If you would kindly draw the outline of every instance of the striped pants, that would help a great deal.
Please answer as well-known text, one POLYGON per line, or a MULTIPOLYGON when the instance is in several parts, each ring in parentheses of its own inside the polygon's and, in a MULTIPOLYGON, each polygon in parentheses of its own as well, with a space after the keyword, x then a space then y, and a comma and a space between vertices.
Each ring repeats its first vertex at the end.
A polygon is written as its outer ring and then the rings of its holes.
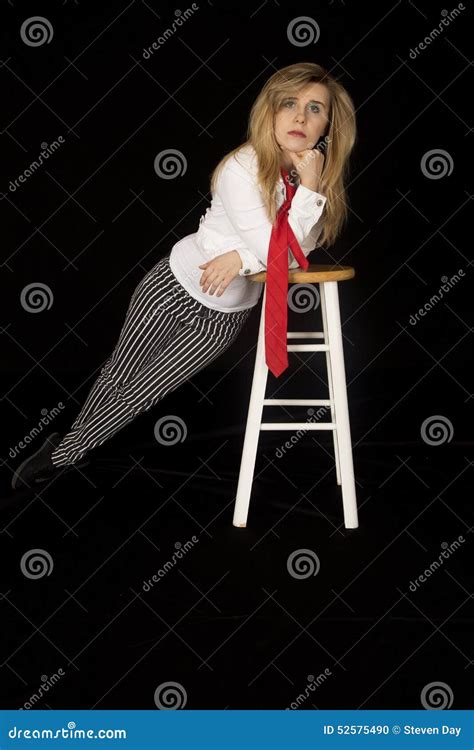
POLYGON ((167 254, 145 275, 136 288, 130 301, 124 324, 114 351, 106 361, 71 429, 52 453, 51 459, 55 465, 73 464, 81 459, 87 451, 101 444, 141 413, 148 410, 165 396, 204 368, 226 350, 234 341, 253 308, 232 312, 218 311, 204 305, 190 295, 178 281, 172 272, 167 254))

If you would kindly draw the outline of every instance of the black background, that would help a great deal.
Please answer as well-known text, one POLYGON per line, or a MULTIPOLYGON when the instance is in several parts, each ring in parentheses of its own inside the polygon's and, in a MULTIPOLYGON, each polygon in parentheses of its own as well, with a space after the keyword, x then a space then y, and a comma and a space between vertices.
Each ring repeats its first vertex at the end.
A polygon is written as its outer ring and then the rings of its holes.
MULTIPOLYGON (((466 28, 473 15, 470 5, 414 60, 409 54, 439 23, 444 6, 434 3, 198 3, 199 9, 147 60, 142 54, 186 7, 162 2, 2 3, 2 301, 2 544, 6 557, 3 597, 3 708, 20 708, 38 689, 43 678, 63 669, 66 675, 34 705, 38 708, 155 708, 154 691, 168 681, 178 682, 187 694, 185 708, 285 708, 305 690, 310 675, 332 672, 299 708, 423 708, 422 691, 430 682, 442 683, 454 709, 470 707, 472 607, 467 569, 472 518, 471 321, 468 219, 472 214, 468 161, 471 76, 466 28), (235 344, 209 367, 94 451, 94 463, 33 492, 11 492, 11 473, 30 448, 12 458, 11 451, 39 422, 42 410, 66 407, 46 430, 67 431, 118 336, 131 294, 142 277, 180 239, 194 230, 210 202, 209 176, 222 155, 245 140, 249 108, 266 80, 278 68, 304 59, 322 64, 346 86, 356 105, 358 134, 348 184, 350 220, 334 247, 311 254, 311 262, 352 264, 357 276, 339 286, 360 528, 344 530, 330 435, 310 432, 281 460, 274 453, 291 433, 262 432, 247 530, 232 527, 232 514, 253 371, 260 307, 252 315, 235 344), (313 549, 322 564, 318 575, 298 581, 287 573, 287 558, 295 549, 313 549), (21 23, 33 14, 47 17, 55 32, 48 45, 27 46, 20 37, 21 23), (158 445, 153 430, 158 417, 177 414, 186 424, 187 438, 173 446, 158 445), (168 147, 184 153, 187 172, 173 180, 161 181, 154 169, 155 155, 168 147), (300 15, 314 18, 321 32, 316 43, 297 47, 287 37, 288 24, 300 15), (31 314, 21 304, 22 289, 36 281, 48 286, 54 298, 50 309, 31 314), (33 580, 21 573, 22 555, 39 547, 55 562, 50 575, 33 580), (140 587, 194 534, 200 542, 148 593, 140 587), (414 594, 408 587, 459 534, 467 541, 414 594), (432 149, 447 151, 453 171, 436 180, 422 172, 422 157, 432 149), (59 135, 66 142, 14 192, 8 185, 59 135), (441 418, 452 428, 450 438, 431 446, 421 435, 423 420, 441 418), (408 321, 461 268, 465 276, 414 326, 408 321)), ((327 397, 324 362, 317 354, 294 353, 284 378, 269 377, 267 397, 327 397)), ((268 419, 301 419, 301 412, 271 408, 268 419)))

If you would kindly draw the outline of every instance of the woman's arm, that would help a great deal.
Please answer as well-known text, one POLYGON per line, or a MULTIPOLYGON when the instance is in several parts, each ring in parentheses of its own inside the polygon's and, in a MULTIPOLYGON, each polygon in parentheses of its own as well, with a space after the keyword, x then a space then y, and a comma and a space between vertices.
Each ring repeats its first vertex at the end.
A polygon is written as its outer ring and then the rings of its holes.
MULTIPOLYGON (((226 211, 229 220, 236 232, 245 244, 245 248, 236 248, 242 260, 242 267, 239 272, 240 275, 254 274, 266 268, 272 225, 268 218, 260 191, 256 182, 255 175, 239 162, 240 156, 228 159, 221 171, 216 186, 216 191, 226 211)), ((289 224, 301 246, 322 214, 326 200, 325 196, 300 184, 295 192, 288 215, 289 224)), ((295 268, 293 255, 289 252, 289 266, 295 268)), ((312 249, 303 251, 307 256, 312 249)))

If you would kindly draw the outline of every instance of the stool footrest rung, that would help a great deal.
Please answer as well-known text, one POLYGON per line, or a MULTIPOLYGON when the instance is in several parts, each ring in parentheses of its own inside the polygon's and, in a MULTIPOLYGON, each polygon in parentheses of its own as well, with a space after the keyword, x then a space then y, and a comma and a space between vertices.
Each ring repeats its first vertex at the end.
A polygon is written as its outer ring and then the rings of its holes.
POLYGON ((287 338, 324 338, 324 332, 320 332, 304 331, 300 332, 294 331, 287 331, 287 338))
POLYGON ((331 406, 331 399, 301 399, 289 398, 287 399, 264 399, 263 402, 264 405, 310 405, 331 406))
POLYGON ((326 430, 336 430, 336 424, 331 422, 320 423, 296 422, 287 422, 279 423, 275 422, 265 423, 262 422, 260 426, 260 430, 326 430))
POLYGON ((287 351, 329 351, 329 345, 325 344, 287 344, 287 351))

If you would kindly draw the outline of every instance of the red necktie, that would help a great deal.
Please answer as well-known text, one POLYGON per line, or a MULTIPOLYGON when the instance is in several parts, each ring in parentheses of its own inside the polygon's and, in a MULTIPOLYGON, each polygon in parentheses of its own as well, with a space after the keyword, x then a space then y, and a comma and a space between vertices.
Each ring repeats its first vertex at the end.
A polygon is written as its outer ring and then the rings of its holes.
POLYGON ((309 262, 303 252, 294 234, 288 221, 288 213, 292 199, 296 191, 296 186, 291 184, 288 180, 288 172, 281 166, 281 172, 286 188, 286 198, 279 210, 272 228, 267 262, 266 283, 265 328, 265 343, 266 363, 270 371, 277 377, 288 367, 287 345, 288 289, 288 245, 300 266, 307 270, 309 262))

